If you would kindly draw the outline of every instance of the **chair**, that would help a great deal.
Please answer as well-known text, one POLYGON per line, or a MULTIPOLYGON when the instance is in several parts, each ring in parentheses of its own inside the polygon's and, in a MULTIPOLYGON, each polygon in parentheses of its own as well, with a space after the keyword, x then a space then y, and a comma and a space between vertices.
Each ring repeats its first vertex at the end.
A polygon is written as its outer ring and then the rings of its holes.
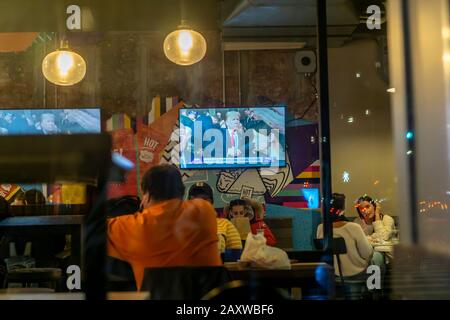
MULTIPOLYGON (((340 256, 347 253, 347 249, 345 241, 341 236, 337 238, 333 238, 332 245, 332 249, 333 253, 336 257, 338 267, 339 277, 339 282, 341 287, 344 294, 345 299, 358 298, 362 298, 364 295, 363 291, 366 291, 366 281, 363 279, 350 279, 343 276, 342 270, 342 266, 340 256), (353 294, 354 289, 361 291, 360 294, 353 294)), ((323 250, 323 239, 314 239, 314 244, 317 250, 323 250)))
POLYGON ((264 221, 269 227, 276 238, 277 242, 276 246, 284 250, 293 250, 293 240, 292 236, 293 230, 293 219, 290 217, 285 217, 283 218, 265 218, 264 221))
POLYGON ((271 287, 264 286, 256 283, 250 283, 243 281, 235 280, 213 289, 204 296, 203 296, 202 300, 219 301, 241 301, 255 300, 278 301, 289 300, 288 295, 283 290, 271 287))
POLYGON ((106 263, 107 285, 108 291, 137 291, 136 284, 133 272, 131 265, 127 262, 108 256, 106 258, 106 263))
POLYGON ((206 267, 175 267, 153 268, 146 268, 145 271, 141 291, 150 291, 150 299, 155 300, 199 300, 207 293, 211 290, 224 284, 232 280, 231 276, 226 268, 222 266, 210 266, 206 267))

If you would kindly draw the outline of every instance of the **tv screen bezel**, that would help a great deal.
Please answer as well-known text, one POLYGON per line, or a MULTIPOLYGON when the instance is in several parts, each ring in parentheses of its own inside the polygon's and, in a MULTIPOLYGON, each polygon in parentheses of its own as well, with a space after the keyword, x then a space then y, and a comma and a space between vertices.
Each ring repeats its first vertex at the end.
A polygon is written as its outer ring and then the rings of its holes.
MULTIPOLYGON (((95 110, 99 110, 99 129, 101 129, 97 132, 90 132, 72 133, 75 134, 99 134, 104 132, 104 130, 102 122, 102 111, 101 107, 66 107, 64 108, 2 108, 1 107, 0 112, 17 111, 25 111, 38 112, 46 110, 54 111, 57 110, 90 110, 88 109, 95 110)), ((16 135, 23 136, 39 136, 42 134, 25 133, 27 134, 5 134, 5 136, 12 136, 16 135)), ((67 133, 59 133, 57 134, 67 135, 67 133)))
MULTIPOLYGON (((252 108, 252 109, 259 108, 284 108, 284 121, 285 137, 283 146, 284 152, 284 159, 282 164, 276 166, 270 165, 238 164, 229 165, 221 164, 214 165, 202 163, 195 167, 183 168, 181 167, 181 163, 177 164, 180 170, 195 170, 216 169, 223 170, 244 169, 248 169, 252 168, 256 169, 281 168, 285 168, 287 165, 287 158, 286 137, 287 121, 287 117, 286 113, 287 107, 286 105, 272 105, 268 106, 250 106, 228 107, 195 107, 189 108, 183 107, 179 109, 178 116, 178 125, 181 129, 180 117, 181 119, 181 112, 184 110, 201 110, 218 109, 216 110, 225 109, 236 109, 236 111, 252 108)), ((181 136, 179 135, 178 142, 180 146, 181 140, 181 136)), ((181 157, 181 150, 179 150, 179 157, 181 157)))

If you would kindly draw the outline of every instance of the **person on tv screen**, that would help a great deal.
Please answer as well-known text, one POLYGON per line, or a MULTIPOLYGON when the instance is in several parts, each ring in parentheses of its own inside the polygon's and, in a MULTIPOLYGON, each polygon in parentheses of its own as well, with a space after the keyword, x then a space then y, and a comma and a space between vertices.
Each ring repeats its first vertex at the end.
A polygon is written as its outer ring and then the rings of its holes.
POLYGON ((23 110, 18 111, 14 110, 15 111, 8 111, 1 115, 0 116, 0 134, 7 134, 11 135, 18 134, 25 134, 29 132, 32 127, 33 123, 31 119, 27 116, 26 111, 21 111, 23 110))
POLYGON ((224 157, 227 158, 239 158, 248 157, 251 153, 251 141, 253 141, 253 137, 252 132, 246 132, 244 127, 240 121, 241 117, 240 113, 237 111, 228 111, 225 115, 225 122, 226 128, 222 129, 223 133, 224 157))
POLYGON ((275 161, 282 160, 281 156, 284 154, 284 151, 281 144, 279 134, 272 131, 268 131, 264 133, 256 132, 254 134, 254 146, 255 146, 252 150, 254 155, 258 155, 260 157, 270 157, 271 161, 275 161))
POLYGON ((269 160, 271 163, 284 160, 284 151, 283 147, 284 143, 284 119, 281 113, 275 108, 249 108, 244 111, 246 117, 243 122, 246 129, 252 131, 253 135, 252 148, 251 147, 252 155, 264 158, 264 162, 268 163, 269 160))
POLYGON ((77 133, 100 132, 100 119, 99 119, 95 109, 92 110, 64 109, 62 114, 62 118, 60 126, 64 132, 70 134, 77 133))
POLYGON ((258 119, 256 115, 255 116, 255 111, 251 108, 249 108, 244 111, 245 117, 243 124, 247 130, 252 129, 258 131, 262 129, 270 130, 271 128, 269 125, 262 120, 258 119))
POLYGON ((220 129, 221 127, 220 121, 221 121, 219 116, 216 114, 211 116, 212 120, 212 128, 216 129, 220 129))
POLYGON ((192 132, 191 128, 182 124, 181 123, 179 131, 180 141, 180 161, 181 167, 185 167, 187 164, 191 162, 193 158, 192 147, 192 132))
POLYGON ((56 117, 53 113, 43 111, 45 112, 40 113, 39 117, 38 118, 39 120, 35 125, 37 132, 45 135, 52 134, 57 134, 61 131, 56 124, 56 117))
POLYGON ((179 131, 180 141, 180 163, 182 167, 193 162, 198 161, 195 159, 201 159, 202 155, 202 145, 200 144, 198 145, 194 144, 194 139, 201 139, 201 136, 196 136, 195 131, 195 124, 197 121, 201 121, 201 117, 196 110, 183 110, 180 115, 180 127, 179 131), (197 147, 197 149, 193 148, 197 147))

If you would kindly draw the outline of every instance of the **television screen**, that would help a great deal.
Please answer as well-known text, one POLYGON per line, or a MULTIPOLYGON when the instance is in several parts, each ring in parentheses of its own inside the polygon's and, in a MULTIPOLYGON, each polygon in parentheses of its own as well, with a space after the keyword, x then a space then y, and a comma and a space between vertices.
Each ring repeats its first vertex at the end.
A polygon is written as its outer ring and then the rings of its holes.
POLYGON ((0 110, 0 134, 5 135, 24 135, 69 134, 96 133, 101 132, 100 108, 86 108, 84 109, 16 109, 0 110))
POLYGON ((304 188, 303 190, 302 188, 302 194, 307 202, 307 207, 311 209, 317 209, 320 207, 319 202, 319 189, 315 188, 308 189, 304 188))
POLYGON ((273 106, 271 107, 233 108, 210 108, 180 109, 179 113, 180 129, 180 169, 217 168, 264 167, 281 167, 286 165, 285 160, 285 106, 273 106))
MULTIPOLYGON (((0 110, 0 135, 39 135, 62 134, 68 134, 101 133, 101 117, 99 108, 78 108, 76 109, 6 109, 0 110)), ((47 197, 49 202, 56 203, 60 203, 63 199, 61 195, 62 186, 58 185, 34 184, 20 184, 18 185, 7 185, 11 191, 8 195, 0 189, 0 195, 4 194, 6 199, 12 198, 17 194, 20 189, 25 190, 35 189, 41 192, 47 197)), ((78 201, 80 200, 72 196, 70 201, 78 201)))

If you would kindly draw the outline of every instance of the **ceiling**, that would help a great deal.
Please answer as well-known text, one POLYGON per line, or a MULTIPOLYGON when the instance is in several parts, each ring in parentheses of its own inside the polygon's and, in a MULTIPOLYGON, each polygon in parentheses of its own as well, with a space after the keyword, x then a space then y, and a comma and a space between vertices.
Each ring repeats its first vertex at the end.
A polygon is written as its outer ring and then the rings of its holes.
MULTIPOLYGON (((214 30, 221 30, 224 41, 271 41, 302 42, 314 48, 316 41, 316 0, 183 0, 185 16, 195 28, 201 31, 214 30)), ((82 8, 82 19, 83 31, 155 31, 168 32, 177 26, 181 20, 180 7, 180 0, 94 0, 77 0, 77 4, 82 8)), ((12 1, 0 1, 0 32, 52 32, 65 30, 66 7, 74 2, 70 0, 16 0, 12 1)), ((367 5, 378 4, 383 8, 382 1, 372 0, 327 0, 329 46, 338 46, 351 39, 354 34, 367 32, 363 19, 367 5)))
MULTIPOLYGON (((316 0, 223 0, 221 8, 221 20, 224 39, 230 41, 242 41, 242 39, 264 41, 295 41, 304 42, 308 46, 314 47, 316 43, 316 0)), ((364 0, 326 0, 327 6, 328 41, 330 46, 339 46, 346 42, 356 33, 363 33, 368 31, 365 25, 366 10, 369 5, 378 4, 383 11, 384 7, 382 1, 364 0)))

